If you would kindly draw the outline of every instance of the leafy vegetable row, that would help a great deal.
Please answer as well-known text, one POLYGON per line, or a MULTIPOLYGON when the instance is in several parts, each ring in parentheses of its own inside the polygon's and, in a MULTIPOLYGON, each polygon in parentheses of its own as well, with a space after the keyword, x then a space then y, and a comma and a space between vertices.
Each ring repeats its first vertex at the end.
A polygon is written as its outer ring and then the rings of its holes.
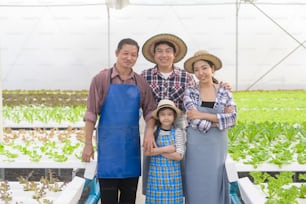
POLYGON ((255 123, 243 123, 239 122, 234 128, 229 131, 229 147, 228 152, 234 160, 247 164, 251 164, 256 168, 259 164, 266 163, 272 163, 281 167, 284 164, 296 162, 300 164, 306 164, 306 122, 299 124, 279 123, 275 122, 255 123))

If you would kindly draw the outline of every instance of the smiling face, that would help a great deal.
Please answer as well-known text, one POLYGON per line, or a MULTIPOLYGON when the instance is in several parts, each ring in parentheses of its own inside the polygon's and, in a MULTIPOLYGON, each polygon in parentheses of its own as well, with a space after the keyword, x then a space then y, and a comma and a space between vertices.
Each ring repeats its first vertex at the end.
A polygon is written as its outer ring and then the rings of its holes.
POLYGON ((116 53, 117 60, 116 65, 118 69, 123 69, 125 70, 132 69, 136 62, 138 57, 138 50, 137 46, 129 44, 124 44, 121 49, 118 50, 117 48, 116 53))
POLYGON ((161 128, 166 129, 170 129, 172 126, 175 120, 175 111, 173 109, 169 108, 164 108, 160 110, 159 109, 158 116, 159 120, 161 124, 161 128))
POLYGON ((196 61, 193 65, 193 70, 194 74, 201 84, 202 83, 212 83, 212 79, 214 71, 214 66, 206 61, 202 60, 198 60, 200 61, 196 61))
POLYGON ((165 71, 169 69, 170 68, 169 72, 171 69, 172 71, 172 66, 174 62, 175 56, 175 52, 173 48, 166 44, 160 44, 155 47, 154 58, 155 63, 157 64, 159 68, 165 71))

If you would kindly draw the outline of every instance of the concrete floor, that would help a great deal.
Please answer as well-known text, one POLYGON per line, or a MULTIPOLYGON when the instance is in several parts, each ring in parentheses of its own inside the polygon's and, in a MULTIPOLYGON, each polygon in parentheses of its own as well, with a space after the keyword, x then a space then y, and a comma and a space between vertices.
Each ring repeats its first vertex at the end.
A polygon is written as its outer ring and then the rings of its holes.
POLYGON ((144 204, 145 202, 145 197, 142 193, 142 177, 139 178, 138 189, 136 197, 136 204, 144 204))
MULTIPOLYGON (((144 204, 145 202, 145 197, 142 193, 142 177, 139 178, 138 189, 136 199, 136 204, 144 204)), ((143 118, 144 117, 141 117, 140 120, 140 127, 141 143, 140 143, 142 146, 144 131, 145 124, 143 118)))

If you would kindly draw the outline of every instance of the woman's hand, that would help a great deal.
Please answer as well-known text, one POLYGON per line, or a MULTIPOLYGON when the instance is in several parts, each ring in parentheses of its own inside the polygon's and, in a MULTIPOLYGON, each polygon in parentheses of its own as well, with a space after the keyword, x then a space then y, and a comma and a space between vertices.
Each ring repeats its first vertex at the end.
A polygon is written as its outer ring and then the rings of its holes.
POLYGON ((224 113, 233 113, 234 111, 234 107, 232 106, 227 106, 226 108, 225 106, 224 113))
POLYGON ((200 112, 195 108, 193 108, 187 111, 187 117, 189 120, 200 119, 200 112))
POLYGON ((222 87, 231 92, 232 91, 232 87, 230 83, 228 82, 222 82, 222 87))

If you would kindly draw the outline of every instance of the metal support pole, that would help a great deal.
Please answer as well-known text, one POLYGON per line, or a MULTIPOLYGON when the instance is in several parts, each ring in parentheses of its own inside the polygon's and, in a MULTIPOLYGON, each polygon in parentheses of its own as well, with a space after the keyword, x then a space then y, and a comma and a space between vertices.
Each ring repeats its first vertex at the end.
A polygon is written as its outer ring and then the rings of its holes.
POLYGON ((235 50, 236 54, 235 59, 235 68, 236 66, 235 75, 235 89, 237 92, 238 88, 238 76, 239 60, 238 56, 239 52, 238 35, 239 28, 238 30, 239 22, 239 17, 238 19, 239 13, 239 0, 236 0, 236 19, 235 23, 236 27, 235 34, 235 42, 236 40, 235 50))
POLYGON ((5 170, 6 169, 2 168, 0 170, 0 179, 3 180, 4 180, 5 176, 5 170))
POLYGON ((75 177, 79 169, 78 168, 74 168, 72 171, 72 179, 75 177))
POLYGON ((108 37, 107 41, 108 39, 108 67, 112 66, 109 64, 111 64, 110 59, 110 13, 109 6, 107 6, 107 14, 108 24, 107 22, 108 28, 106 29, 108 29, 107 33, 108 37))

